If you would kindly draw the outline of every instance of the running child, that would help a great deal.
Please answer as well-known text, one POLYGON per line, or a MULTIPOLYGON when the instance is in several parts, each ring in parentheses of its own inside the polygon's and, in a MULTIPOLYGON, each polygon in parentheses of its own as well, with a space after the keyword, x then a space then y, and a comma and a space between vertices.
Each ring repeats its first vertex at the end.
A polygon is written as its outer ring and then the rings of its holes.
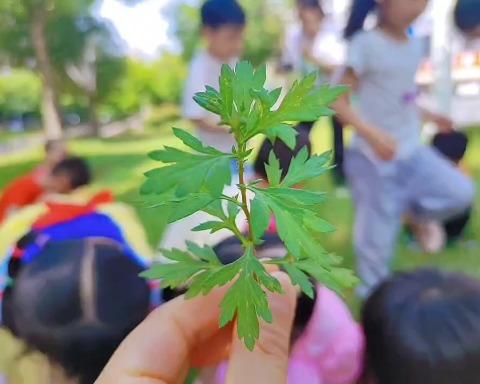
POLYGON ((438 228, 437 222, 451 218, 464 212, 473 202, 475 191, 472 182, 435 150, 421 144, 420 136, 422 118, 435 122, 441 132, 452 131, 452 124, 449 119, 431 112, 421 110, 416 103, 417 88, 415 82, 415 76, 422 57, 422 45, 416 40, 408 36, 408 29, 427 6, 428 0, 355 0, 345 36, 351 40, 347 56, 345 73, 343 82, 351 86, 357 94, 358 111, 352 108, 347 97, 342 98, 335 107, 342 121, 353 127, 356 133, 351 149, 346 157, 345 167, 348 180, 351 186, 356 208, 354 240, 358 272, 362 282, 358 295, 364 297, 389 275, 402 216, 407 213, 414 216, 426 238, 431 238, 432 232, 438 228), (378 8, 378 25, 373 30, 363 31, 363 24, 368 14, 378 8))

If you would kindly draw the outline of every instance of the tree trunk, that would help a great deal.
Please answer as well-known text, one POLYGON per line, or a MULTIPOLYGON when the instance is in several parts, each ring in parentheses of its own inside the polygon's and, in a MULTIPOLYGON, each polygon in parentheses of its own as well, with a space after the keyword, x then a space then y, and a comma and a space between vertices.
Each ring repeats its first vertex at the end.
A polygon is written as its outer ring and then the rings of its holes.
POLYGON ((49 56, 45 33, 45 21, 47 16, 45 10, 40 7, 33 12, 32 29, 32 38, 39 71, 42 79, 43 87, 42 118, 43 128, 48 139, 57 139, 61 137, 63 133, 62 121, 60 111, 57 91, 54 82, 53 71, 51 61, 49 56))
POLYGON ((88 107, 90 118, 90 124, 92 129, 92 133, 95 137, 100 138, 101 136, 101 126, 98 118, 96 106, 95 96, 89 94, 88 97, 88 107))

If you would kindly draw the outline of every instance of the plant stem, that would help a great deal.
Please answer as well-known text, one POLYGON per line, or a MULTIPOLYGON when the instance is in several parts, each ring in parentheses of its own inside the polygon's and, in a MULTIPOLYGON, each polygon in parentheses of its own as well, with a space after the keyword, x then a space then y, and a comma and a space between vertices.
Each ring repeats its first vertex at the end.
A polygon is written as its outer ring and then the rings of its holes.
MULTIPOLYGON (((239 178, 241 195, 242 199, 241 204, 242 202, 242 208, 247 220, 249 232, 249 239, 253 245, 254 243, 254 238, 252 221, 251 216, 248 205, 247 189, 245 181, 245 159, 239 157, 238 162, 239 160, 239 178)), ((246 144, 242 144, 241 153, 246 153, 246 144)))

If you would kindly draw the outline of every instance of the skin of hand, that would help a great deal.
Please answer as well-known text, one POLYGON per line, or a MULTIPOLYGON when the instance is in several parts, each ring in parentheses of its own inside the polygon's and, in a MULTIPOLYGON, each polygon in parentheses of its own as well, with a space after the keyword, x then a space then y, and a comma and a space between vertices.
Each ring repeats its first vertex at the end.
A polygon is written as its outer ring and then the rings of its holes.
MULTIPOLYGON (((334 104, 334 108, 342 122, 346 125, 352 126, 354 130, 368 142, 379 158, 385 161, 391 161, 396 157, 397 151, 397 145, 393 137, 387 133, 377 128, 365 123, 358 114, 352 107, 349 99, 349 95, 345 94, 334 104)), ((354 90, 358 88, 358 80, 352 69, 347 69, 342 79, 341 83, 350 86, 350 88, 354 90)))
POLYGON ((277 383, 286 384, 291 331, 296 307, 296 292, 287 275, 281 272, 271 274, 278 279, 283 286, 284 295, 268 294, 269 301, 274 320, 272 324, 260 323, 260 338, 253 352, 249 352, 233 331, 234 327, 219 329, 220 304, 228 288, 217 289, 207 296, 189 300, 180 297, 160 307, 132 332, 120 346, 97 380, 95 384, 177 384, 184 383, 190 368, 211 366, 229 359, 229 370, 227 376, 227 384, 247 383, 252 384, 277 383))
POLYGON ((454 124, 452 120, 448 117, 443 115, 432 112, 424 108, 420 107, 420 112, 424 121, 430 122, 434 123, 437 127, 440 133, 449 133, 454 132, 454 124))

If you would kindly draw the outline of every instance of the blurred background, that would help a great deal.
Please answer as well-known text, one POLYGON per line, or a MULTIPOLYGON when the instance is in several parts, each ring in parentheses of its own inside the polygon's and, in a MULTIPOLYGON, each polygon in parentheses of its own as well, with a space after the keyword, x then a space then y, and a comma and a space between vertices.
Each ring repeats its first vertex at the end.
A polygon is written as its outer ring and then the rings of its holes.
MULTIPOLYGON (((0 0, 0 190, 12 180, 34 168, 43 156, 42 147, 46 138, 67 137, 71 152, 87 159, 95 173, 95 182, 99 187, 111 189, 117 198, 135 208, 146 230, 150 245, 154 247, 159 243, 165 228, 162 211, 143 208, 138 192, 143 172, 152 166, 145 154, 166 145, 176 145, 169 128, 176 126, 191 128, 187 122, 181 119, 180 102, 190 60, 201 44, 198 0, 0 0)), ((451 115, 459 129, 465 130, 471 139, 465 166, 480 187, 480 51, 468 46, 448 21, 449 0, 432 0, 427 12, 412 29, 424 38, 429 53, 417 77, 424 101, 451 115)), ((256 64, 268 63, 272 84, 288 85, 290 78, 275 71, 280 60, 285 29, 295 19, 294 0, 241 0, 249 19, 246 35, 245 58, 256 64)), ((397 261, 397 268, 409 268, 432 264, 473 274, 480 277, 480 222, 476 213, 465 236, 440 255, 424 256, 405 234, 401 243, 402 251, 397 261)), ((318 182, 318 188, 329 192, 331 199, 324 209, 324 216, 337 226, 337 232, 325 240, 325 247, 345 256, 347 265, 353 266, 353 253, 351 243, 352 203, 348 193, 336 187, 328 177, 318 182)), ((12 383, 37 383, 38 371, 35 357, 23 358, 24 349, 4 334, 0 334, 0 370, 15 378, 12 383)), ((331 129, 325 129, 326 121, 320 121, 313 132, 315 152, 322 152, 331 148, 331 129)), ((349 0, 331 0, 325 2, 325 8, 341 25, 345 20, 350 4, 349 0)))

